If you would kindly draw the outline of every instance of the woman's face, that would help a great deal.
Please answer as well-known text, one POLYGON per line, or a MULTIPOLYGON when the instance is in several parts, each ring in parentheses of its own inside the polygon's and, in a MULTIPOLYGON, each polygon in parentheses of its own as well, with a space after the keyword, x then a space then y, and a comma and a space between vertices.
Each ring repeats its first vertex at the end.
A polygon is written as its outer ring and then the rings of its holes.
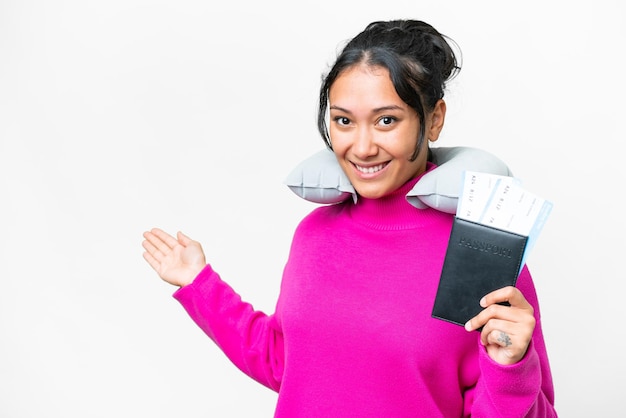
MULTIPOLYGON (((416 112, 399 97, 390 79, 388 69, 381 67, 370 67, 362 64, 348 69, 339 75, 329 90, 329 109, 330 115, 329 132, 333 149, 339 163, 359 195, 369 199, 382 197, 396 190, 408 181, 424 172, 426 167, 428 141, 424 141, 423 145, 416 160, 410 161, 419 137, 419 118, 416 112)), ((445 113, 445 103, 440 99, 431 115, 427 115, 426 138, 432 141, 437 139, 442 126, 445 113)))

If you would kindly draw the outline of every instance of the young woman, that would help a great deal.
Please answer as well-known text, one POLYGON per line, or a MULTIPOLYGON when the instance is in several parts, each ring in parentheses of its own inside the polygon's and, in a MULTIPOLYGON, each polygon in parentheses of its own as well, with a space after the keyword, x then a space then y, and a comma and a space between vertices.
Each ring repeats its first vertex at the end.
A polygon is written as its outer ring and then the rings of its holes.
POLYGON ((323 137, 358 194, 358 199, 316 208, 298 225, 283 276, 279 298, 273 315, 253 310, 207 263, 200 244, 179 232, 174 238, 158 228, 144 234, 145 259, 165 281, 180 287, 174 295, 193 319, 243 372, 279 393, 275 417, 542 417, 555 417, 552 379, 542 333, 537 296, 528 268, 524 267, 515 287, 502 288, 484 296, 480 303, 484 309, 463 327, 433 318, 431 314, 454 216, 434 209, 415 209, 404 196, 435 165, 429 161, 429 143, 437 140, 444 125, 446 105, 443 99, 446 83, 460 68, 447 38, 425 22, 406 20, 371 23, 345 46, 321 87, 318 126, 323 137))

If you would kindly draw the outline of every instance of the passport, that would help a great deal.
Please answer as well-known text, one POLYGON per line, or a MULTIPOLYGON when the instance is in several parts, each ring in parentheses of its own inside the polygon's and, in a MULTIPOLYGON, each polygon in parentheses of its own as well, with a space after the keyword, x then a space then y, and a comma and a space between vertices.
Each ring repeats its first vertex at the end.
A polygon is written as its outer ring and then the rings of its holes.
POLYGON ((552 203, 524 189, 520 180, 510 176, 503 176, 465 170, 457 208, 432 312, 433 317, 454 323, 462 326, 483 309, 479 303, 481 298, 492 291, 507 286, 514 286, 527 258, 539 235, 552 208, 552 203))
POLYGON ((470 319, 476 315, 483 309, 479 303, 481 298, 492 291, 507 286, 515 286, 518 277, 523 265, 528 236, 516 233, 455 217, 445 257, 432 313, 432 317, 463 326, 470 319))

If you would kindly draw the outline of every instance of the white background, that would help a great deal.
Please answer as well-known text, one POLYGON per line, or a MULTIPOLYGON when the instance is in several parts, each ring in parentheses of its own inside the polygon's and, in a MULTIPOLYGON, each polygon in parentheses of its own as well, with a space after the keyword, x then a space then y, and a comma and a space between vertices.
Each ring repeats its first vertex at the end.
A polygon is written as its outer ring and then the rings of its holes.
POLYGON ((557 407, 562 417, 623 417, 624 403, 624 222, 623 210, 624 68, 625 14, 620 1, 504 2, 437 1, 317 1, 313 4, 274 1, 0 0, 0 417, 271 417, 276 395, 238 372, 171 297, 174 288, 160 280, 142 259, 141 232, 157 225, 173 233, 179 228, 203 243, 210 262, 243 297, 260 309, 272 312, 292 233, 299 219, 315 206, 291 193, 281 181, 298 162, 324 147, 314 125, 319 81, 341 42, 358 33, 369 21, 392 18, 423 19, 457 41, 464 53, 464 67, 446 95, 449 109, 445 131, 436 146, 466 145, 486 149, 503 159, 529 190, 554 202, 554 209, 529 260, 542 306, 543 324, 554 376, 557 407))

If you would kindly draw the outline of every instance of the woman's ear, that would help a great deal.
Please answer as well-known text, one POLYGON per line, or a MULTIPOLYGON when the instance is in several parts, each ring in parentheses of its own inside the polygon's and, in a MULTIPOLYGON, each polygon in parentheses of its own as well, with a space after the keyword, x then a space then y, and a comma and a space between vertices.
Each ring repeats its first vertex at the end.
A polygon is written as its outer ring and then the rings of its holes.
POLYGON ((443 128, 445 119, 446 111, 446 105, 445 100, 441 99, 436 102, 433 110, 430 115, 430 123, 427 129, 427 137, 431 142, 435 142, 438 138, 443 128))

